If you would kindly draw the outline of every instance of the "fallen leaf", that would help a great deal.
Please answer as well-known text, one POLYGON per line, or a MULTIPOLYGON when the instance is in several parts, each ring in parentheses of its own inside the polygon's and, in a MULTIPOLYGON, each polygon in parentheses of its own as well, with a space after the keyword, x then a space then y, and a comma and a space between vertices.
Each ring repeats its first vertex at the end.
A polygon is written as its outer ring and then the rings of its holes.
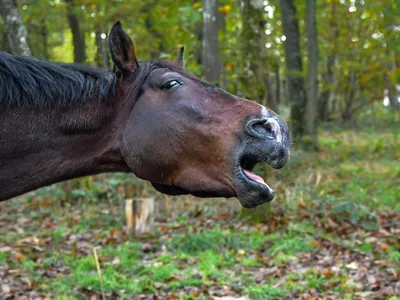
POLYGON ((332 228, 337 228, 338 226, 339 225, 330 218, 327 218, 326 223, 327 221, 328 226, 332 228))
POLYGON ((357 270, 359 267, 357 263, 358 262, 351 262, 351 263, 346 265, 347 268, 350 269, 357 270))
POLYGON ((22 261, 24 259, 24 255, 19 252, 16 252, 14 255, 14 256, 18 261, 22 261))
POLYGON ((380 249, 385 252, 387 252, 389 250, 390 246, 389 245, 385 243, 381 243, 380 245, 380 249))
POLYGON ((10 293, 11 289, 9 285, 7 284, 3 284, 2 286, 1 284, 1 289, 3 294, 7 294, 10 293))
POLYGON ((373 275, 368 275, 367 277, 368 283, 372 285, 375 284, 376 284, 377 280, 376 279, 373 275))
POLYGON ((323 272, 321 272, 324 277, 329 278, 333 276, 334 274, 334 273, 331 269, 327 268, 326 268, 321 271, 323 272))
POLYGON ((161 233, 162 232, 163 233, 168 231, 168 225, 166 224, 162 224, 164 225, 161 225, 159 229, 161 233))
POLYGON ((311 242, 310 240, 310 244, 314 246, 319 249, 321 249, 324 247, 320 244, 322 243, 320 243, 316 240, 312 240, 311 242))
POLYGON ((0 253, 11 252, 12 250, 12 248, 8 246, 6 246, 1 248, 0 249, 0 253))
POLYGON ((120 258, 119 257, 115 257, 112 261, 112 265, 113 263, 115 265, 120 263, 120 258))
POLYGON ((175 274, 171 276, 171 278, 179 281, 183 281, 185 278, 179 275, 175 274))
POLYGON ((306 209, 307 208, 307 204, 302 200, 301 199, 298 203, 298 208, 302 209, 306 209))

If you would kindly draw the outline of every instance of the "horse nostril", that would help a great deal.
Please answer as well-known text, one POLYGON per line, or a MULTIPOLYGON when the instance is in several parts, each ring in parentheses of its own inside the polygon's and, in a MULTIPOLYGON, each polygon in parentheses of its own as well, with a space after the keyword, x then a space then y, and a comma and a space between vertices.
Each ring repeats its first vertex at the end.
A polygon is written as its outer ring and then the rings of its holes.
POLYGON ((277 143, 281 143, 282 139, 281 131, 279 123, 274 119, 272 118, 268 118, 264 119, 258 119, 250 121, 247 125, 246 128, 247 133, 252 136, 256 138, 260 138, 263 139, 267 138, 270 139, 276 139, 277 143))
POLYGON ((265 138, 265 135, 271 133, 271 128, 270 124, 267 124, 267 119, 253 119, 247 124, 246 129, 247 133, 252 136, 256 138, 265 138))

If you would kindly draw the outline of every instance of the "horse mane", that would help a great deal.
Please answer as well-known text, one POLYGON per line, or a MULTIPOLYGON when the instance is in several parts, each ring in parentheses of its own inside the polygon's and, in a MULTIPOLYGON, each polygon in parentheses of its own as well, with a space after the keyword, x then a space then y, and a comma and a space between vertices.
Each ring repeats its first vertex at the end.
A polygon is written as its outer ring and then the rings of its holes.
MULTIPOLYGON (((41 61, 31 57, 15 56, 4 52, 0 52, 0 104, 16 106, 29 105, 41 106, 56 105, 67 105, 78 102, 83 102, 89 98, 109 99, 114 93, 116 83, 119 72, 115 73, 111 71, 94 68, 86 65, 54 63, 46 61, 41 61)), ((163 61, 142 61, 139 66, 132 75, 134 78, 128 90, 128 96, 138 99, 142 91, 141 88, 151 72, 156 69, 163 68, 178 72, 187 77, 198 80, 198 78, 185 72, 182 67, 174 63, 163 61)))
POLYGON ((5 53, 0 53, 0 104, 13 105, 22 105, 27 104, 41 106, 50 104, 65 105, 76 102, 84 101, 90 98, 95 97, 101 99, 107 99, 114 91, 116 80, 116 75, 112 72, 94 68, 85 65, 52 63, 47 61, 40 61, 34 58, 28 57, 15 56, 5 53))

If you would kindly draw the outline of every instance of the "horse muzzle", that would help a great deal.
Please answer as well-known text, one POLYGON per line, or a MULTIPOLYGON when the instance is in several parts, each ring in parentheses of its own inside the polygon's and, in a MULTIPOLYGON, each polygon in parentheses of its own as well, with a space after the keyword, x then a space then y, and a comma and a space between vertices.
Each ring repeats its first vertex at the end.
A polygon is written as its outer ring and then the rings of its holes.
POLYGON ((243 207, 251 208, 270 201, 274 198, 274 191, 268 184, 264 182, 263 178, 257 175, 252 172, 257 163, 264 162, 277 169, 282 168, 288 161, 290 154, 290 135, 288 127, 284 120, 279 116, 271 111, 263 109, 260 116, 250 118, 246 123, 244 133, 245 137, 242 144, 239 147, 238 155, 234 170, 235 185, 237 196, 243 207))

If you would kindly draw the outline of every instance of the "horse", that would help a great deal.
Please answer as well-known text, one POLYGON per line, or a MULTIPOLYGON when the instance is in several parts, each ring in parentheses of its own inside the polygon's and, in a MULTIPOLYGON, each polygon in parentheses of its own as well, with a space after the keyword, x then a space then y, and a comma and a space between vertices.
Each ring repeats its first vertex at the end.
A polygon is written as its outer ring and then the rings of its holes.
POLYGON ((282 168, 288 160, 290 153, 290 134, 287 124, 280 116, 258 103, 238 97, 203 81, 184 70, 183 61, 184 51, 182 47, 176 61, 138 61, 132 41, 118 20, 112 27, 109 36, 110 53, 114 66, 114 70, 101 70, 84 65, 51 63, 28 57, 20 57, 5 53, 0 53, 0 202, 42 187, 73 178, 109 172, 126 172, 148 181, 160 192, 170 195, 190 194, 200 197, 237 197, 242 205, 251 208, 274 199, 274 192, 263 179, 251 172, 258 162, 265 162, 274 168, 282 168))

